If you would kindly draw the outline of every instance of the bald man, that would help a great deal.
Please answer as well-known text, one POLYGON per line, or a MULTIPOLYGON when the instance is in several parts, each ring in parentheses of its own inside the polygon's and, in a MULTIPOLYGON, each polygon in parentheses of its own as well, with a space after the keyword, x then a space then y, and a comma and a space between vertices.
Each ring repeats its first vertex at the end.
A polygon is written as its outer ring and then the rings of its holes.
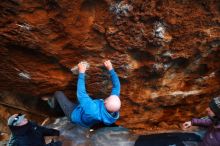
POLYGON ((60 91, 57 91, 54 96, 60 105, 65 114, 73 123, 78 124, 84 127, 91 127, 99 123, 103 123, 106 125, 110 125, 116 122, 119 118, 119 111, 121 106, 121 102, 119 97, 120 93, 120 82, 118 77, 116 73, 113 68, 112 64, 109 60, 104 62, 105 67, 108 69, 112 82, 113 86, 112 90, 111 95, 104 100, 100 99, 96 99, 94 100, 87 94, 85 86, 85 73, 87 69, 86 63, 82 63, 82 62, 78 64, 78 71, 79 71, 77 87, 77 97, 79 104, 75 104, 68 100, 64 93, 60 91))

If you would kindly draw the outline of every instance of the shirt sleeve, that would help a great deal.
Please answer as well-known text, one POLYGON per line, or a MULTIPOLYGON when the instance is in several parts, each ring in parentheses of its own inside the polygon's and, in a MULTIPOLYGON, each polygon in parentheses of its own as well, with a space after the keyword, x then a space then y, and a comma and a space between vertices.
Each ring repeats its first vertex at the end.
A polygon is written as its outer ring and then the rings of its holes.
POLYGON ((91 97, 87 94, 85 84, 85 73, 79 73, 78 77, 77 88, 77 98, 80 104, 85 104, 86 102, 90 102, 92 101, 91 97))
POLYGON ((59 136, 60 134, 59 130, 54 129, 50 128, 48 128, 41 126, 38 125, 38 127, 42 133, 44 137, 45 136, 59 136))
POLYGON ((114 70, 114 69, 110 70, 109 72, 113 86, 112 88, 111 95, 115 95, 119 96, 120 94, 120 82, 118 76, 114 70))
POLYGON ((193 118, 191 121, 193 126, 204 126, 208 127, 212 125, 214 123, 210 120, 212 119, 203 119, 193 118))

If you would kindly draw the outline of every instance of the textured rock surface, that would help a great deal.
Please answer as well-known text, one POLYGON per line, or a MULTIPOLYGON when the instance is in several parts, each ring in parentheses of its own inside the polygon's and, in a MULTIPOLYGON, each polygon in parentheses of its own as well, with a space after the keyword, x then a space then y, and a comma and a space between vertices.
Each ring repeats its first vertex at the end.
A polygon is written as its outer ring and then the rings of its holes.
MULTIPOLYGON (((90 65, 87 75, 87 89, 91 96, 101 98, 107 97, 110 92, 111 84, 107 73, 102 64, 103 60, 107 58, 112 60, 114 66, 120 77, 122 86, 121 95, 122 102, 121 117, 117 123, 137 133, 145 133, 149 131, 178 129, 180 123, 194 116, 205 116, 204 110, 212 96, 220 95, 220 26, 220 3, 216 0, 211 1, 207 0, 200 1, 182 0, 152 0, 148 1, 140 0, 121 1, 105 0, 41 0, 37 1, 31 0, 2 0, 0 5, 0 89, 1 101, 13 94, 21 103, 14 100, 10 102, 23 107, 29 111, 35 111, 42 109, 38 104, 32 104, 34 99, 52 93, 57 90, 64 90, 68 97, 75 100, 76 79, 77 75, 69 70, 83 60, 87 61, 90 65)), ((5 123, 7 116, 18 110, 8 110, 9 108, 1 104, 1 123, 5 123)), ((39 116, 32 114, 32 119, 43 120, 39 116)), ((49 114, 41 110, 39 113, 49 114)))
POLYGON ((133 146, 137 138, 138 137, 129 133, 128 129, 127 129, 120 127, 108 127, 99 129, 94 131, 90 131, 89 129, 74 125, 65 118, 56 119, 54 123, 49 125, 48 127, 59 129, 61 133, 60 139, 63 143, 64 146, 107 146, 111 145, 118 146, 133 146))

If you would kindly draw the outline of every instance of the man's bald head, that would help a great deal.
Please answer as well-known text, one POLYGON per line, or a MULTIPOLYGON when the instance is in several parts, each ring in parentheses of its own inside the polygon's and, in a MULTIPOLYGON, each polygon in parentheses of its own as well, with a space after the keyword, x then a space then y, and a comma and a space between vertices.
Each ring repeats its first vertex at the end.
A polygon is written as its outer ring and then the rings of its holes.
POLYGON ((115 95, 113 95, 109 96, 109 97, 105 99, 105 106, 108 112, 118 112, 119 111, 121 106, 121 102, 119 97, 115 95))

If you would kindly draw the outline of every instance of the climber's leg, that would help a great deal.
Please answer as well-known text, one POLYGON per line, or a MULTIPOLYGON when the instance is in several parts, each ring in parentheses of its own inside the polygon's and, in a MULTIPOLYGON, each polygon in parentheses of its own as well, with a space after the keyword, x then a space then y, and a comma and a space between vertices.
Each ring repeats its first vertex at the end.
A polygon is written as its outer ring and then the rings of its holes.
POLYGON ((75 104, 68 99, 64 94, 62 91, 56 91, 54 95, 55 98, 58 102, 65 115, 70 119, 71 119, 71 114, 74 109, 76 106, 76 104, 75 104))

